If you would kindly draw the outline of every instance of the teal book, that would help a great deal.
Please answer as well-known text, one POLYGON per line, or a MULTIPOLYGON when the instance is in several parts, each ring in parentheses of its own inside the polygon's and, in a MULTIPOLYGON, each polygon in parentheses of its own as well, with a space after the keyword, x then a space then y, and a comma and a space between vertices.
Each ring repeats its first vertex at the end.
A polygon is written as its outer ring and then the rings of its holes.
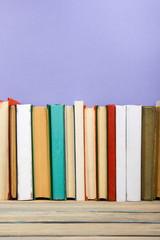
POLYGON ((52 169, 52 188, 53 200, 64 200, 65 198, 65 151, 64 122, 64 105, 50 105, 50 121, 51 127, 50 125, 51 149, 52 169))

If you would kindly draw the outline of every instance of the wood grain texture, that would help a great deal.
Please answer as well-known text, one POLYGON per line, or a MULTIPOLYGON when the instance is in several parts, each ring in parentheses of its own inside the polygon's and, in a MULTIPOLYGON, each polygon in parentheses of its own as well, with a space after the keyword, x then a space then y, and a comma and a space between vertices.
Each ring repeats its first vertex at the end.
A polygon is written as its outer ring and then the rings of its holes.
POLYGON ((98 202, 90 201, 86 202, 66 201, 39 201, 0 201, 0 239, 52 239, 53 235, 55 239, 130 239, 160 239, 160 201, 147 202, 149 201, 141 202, 98 202))

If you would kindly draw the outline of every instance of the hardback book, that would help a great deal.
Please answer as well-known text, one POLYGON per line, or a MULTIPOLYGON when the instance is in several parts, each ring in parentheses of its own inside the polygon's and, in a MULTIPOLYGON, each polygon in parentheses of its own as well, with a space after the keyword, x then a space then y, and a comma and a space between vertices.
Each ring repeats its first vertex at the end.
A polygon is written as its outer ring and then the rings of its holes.
POLYGON ((116 114, 115 105, 109 105, 107 106, 108 110, 108 200, 111 201, 116 201, 116 114))
POLYGON ((156 106, 160 106, 160 101, 159 99, 156 103, 156 106))
POLYGON ((74 136, 74 111, 73 106, 65 106, 65 150, 66 168, 66 198, 69 199, 75 199, 75 155, 74 136))
POLYGON ((74 102, 75 118, 75 146, 76 164, 76 200, 80 201, 84 201, 85 200, 85 196, 84 177, 84 131, 83 112, 83 101, 76 101, 74 102))
POLYGON ((127 201, 141 201, 141 128, 142 118, 142 106, 138 105, 127 105, 127 201))
POLYGON ((17 197, 17 156, 16 133, 16 120, 15 105, 20 103, 14 99, 8 98, 9 107, 8 124, 8 140, 9 148, 8 146, 9 156, 9 198, 12 199, 16 199, 17 197))
POLYGON ((8 102, 9 101, 5 102, 0 101, 0 200, 8 200, 9 194, 9 173, 8 168, 9 170, 8 153, 8 108, 8 102))
POLYGON ((155 126, 156 114, 155 107, 142 106, 142 139, 141 158, 141 199, 144 200, 153 200, 154 196, 154 172, 155 144, 155 126))
POLYGON ((34 199, 51 199, 52 195, 51 188, 51 170, 50 151, 49 124, 49 112, 47 107, 36 107, 32 106, 32 142, 33 164, 33 179, 34 199))
POLYGON ((64 126, 64 105, 60 105, 56 104, 58 105, 50 105, 50 111, 51 131, 51 149, 52 169, 52 186, 53 186, 52 190, 53 194, 53 200, 65 200, 65 147, 64 126))
POLYGON ((157 106, 156 104, 156 132, 155 143, 156 141, 155 148, 155 156, 154 173, 154 198, 160 198, 160 106, 157 106))
POLYGON ((103 107, 101 106, 97 106, 96 116, 97 132, 97 192, 98 200, 108 200, 108 159, 107 140, 107 106, 103 107))
POLYGON ((116 105, 116 201, 126 201, 127 197, 127 169, 126 150, 126 106, 124 106, 116 105))
POLYGON ((84 104, 84 159, 85 163, 84 168, 85 172, 85 199, 88 200, 97 200, 97 181, 96 156, 96 106, 93 108, 87 108, 84 104))
POLYGON ((31 131, 31 106, 30 104, 27 104, 23 105, 16 105, 16 119, 17 133, 16 131, 17 139, 17 176, 18 200, 32 200, 33 198, 33 189, 32 168, 32 152, 31 131))

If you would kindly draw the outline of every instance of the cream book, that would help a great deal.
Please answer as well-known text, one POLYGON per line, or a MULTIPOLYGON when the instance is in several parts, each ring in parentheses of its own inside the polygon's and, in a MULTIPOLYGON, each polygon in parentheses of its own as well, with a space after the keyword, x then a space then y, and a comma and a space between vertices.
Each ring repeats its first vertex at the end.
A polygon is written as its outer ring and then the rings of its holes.
POLYGON ((156 103, 156 106, 160 106, 160 101, 159 99, 156 103))
POLYGON ((97 119, 97 178, 98 200, 107 200, 108 198, 108 177, 107 170, 108 166, 107 161, 107 106, 103 107, 101 106, 97 106, 97 115, 96 113, 97 119))
POLYGON ((127 201, 141 201, 141 134, 142 110, 142 106, 136 105, 127 105, 127 201))
POLYGON ((9 189, 8 180, 9 182, 8 164, 8 102, 0 102, 0 200, 6 200, 8 199, 9 189))
POLYGON ((84 149, 85 169, 85 199, 88 200, 97 200, 97 179, 96 158, 96 106, 93 108, 87 108, 85 105, 84 107, 84 149))
POLYGON ((124 106, 116 105, 116 201, 126 201, 127 195, 127 170, 126 151, 126 106, 124 106))
POLYGON ((74 115, 73 106, 65 106, 65 149, 66 167, 66 198, 69 199, 75 199, 75 157, 74 138, 74 115))
POLYGON ((75 146, 76 164, 76 200, 81 201, 85 200, 85 196, 84 177, 84 132, 83 113, 83 101, 76 101, 74 102, 75 112, 75 146))
POLYGON ((32 200, 33 198, 33 189, 32 168, 32 156, 31 127, 31 107, 30 103, 25 105, 16 105, 16 109, 17 129, 17 168, 18 188, 18 200, 32 200))

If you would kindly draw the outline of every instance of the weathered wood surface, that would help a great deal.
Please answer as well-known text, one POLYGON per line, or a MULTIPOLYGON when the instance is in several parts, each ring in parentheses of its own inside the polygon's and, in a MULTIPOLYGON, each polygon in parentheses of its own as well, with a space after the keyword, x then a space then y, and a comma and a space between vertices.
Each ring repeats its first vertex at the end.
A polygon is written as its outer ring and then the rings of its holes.
POLYGON ((52 239, 53 235, 55 239, 78 239, 76 240, 85 239, 160 239, 160 201, 146 202, 124 202, 126 203, 118 202, 99 202, 93 201, 83 202, 67 201, 63 202, 57 201, 0 201, 0 239, 44 239, 52 239))

